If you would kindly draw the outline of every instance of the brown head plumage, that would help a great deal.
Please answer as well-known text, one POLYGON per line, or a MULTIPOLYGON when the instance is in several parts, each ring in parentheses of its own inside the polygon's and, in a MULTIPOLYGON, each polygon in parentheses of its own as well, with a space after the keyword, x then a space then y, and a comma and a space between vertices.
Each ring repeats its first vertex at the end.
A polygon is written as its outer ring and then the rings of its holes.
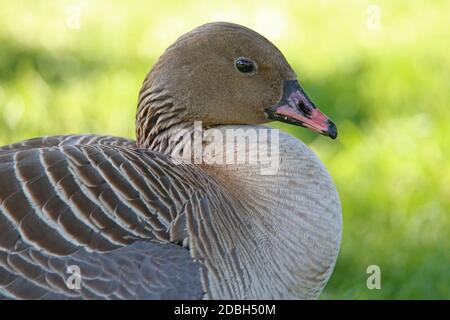
MULTIPOLYGON (((195 120, 201 120, 206 127, 231 124, 259 124, 274 120, 278 120, 309 127, 313 126, 307 122, 320 121, 320 126, 315 130, 325 133, 328 127, 327 121, 307 97, 298 84, 295 73, 281 52, 268 40, 259 34, 245 27, 230 23, 219 22, 202 25, 182 36, 163 53, 146 78, 140 92, 137 116, 137 139, 140 147, 155 147, 161 143, 165 131, 176 126, 191 124, 195 120), (295 92, 297 96, 289 96, 295 92), (296 120, 295 113, 299 116, 296 120)), ((157 148, 159 152, 165 148, 157 148)))

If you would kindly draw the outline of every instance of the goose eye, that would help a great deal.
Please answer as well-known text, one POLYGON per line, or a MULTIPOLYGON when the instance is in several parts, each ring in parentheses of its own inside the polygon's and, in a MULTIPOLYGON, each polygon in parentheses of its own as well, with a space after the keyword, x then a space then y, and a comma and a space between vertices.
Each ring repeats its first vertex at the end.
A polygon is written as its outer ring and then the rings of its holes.
POLYGON ((256 68, 254 62, 246 58, 238 58, 235 63, 236 67, 240 72, 245 73, 249 73, 254 72, 256 68))

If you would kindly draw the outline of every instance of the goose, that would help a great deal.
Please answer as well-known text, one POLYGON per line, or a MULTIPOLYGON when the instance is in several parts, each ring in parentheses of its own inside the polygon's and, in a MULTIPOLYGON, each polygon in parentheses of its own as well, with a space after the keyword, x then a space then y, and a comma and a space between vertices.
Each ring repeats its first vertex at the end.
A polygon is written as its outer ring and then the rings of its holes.
MULTIPOLYGON (((340 247, 342 216, 338 193, 330 175, 316 154, 301 141, 283 132, 273 138, 278 166, 275 173, 261 174, 262 162, 231 162, 222 163, 190 161, 185 157, 189 138, 196 133, 193 123, 201 121, 202 129, 225 134, 229 130, 269 130, 265 123, 279 121, 307 128, 334 139, 337 134, 336 126, 311 101, 301 87, 294 71, 278 48, 257 32, 237 24, 217 22, 200 26, 178 38, 159 58, 146 77, 139 93, 136 117, 136 141, 112 136, 74 135, 40 137, 0 147, 0 296, 4 299, 317 299, 333 271, 340 247)), ((247 152, 258 148, 258 141, 242 140, 235 142, 247 152)), ((199 144, 220 149, 224 142, 219 139, 206 139, 199 144)), ((224 154, 235 152, 227 147, 224 154)))

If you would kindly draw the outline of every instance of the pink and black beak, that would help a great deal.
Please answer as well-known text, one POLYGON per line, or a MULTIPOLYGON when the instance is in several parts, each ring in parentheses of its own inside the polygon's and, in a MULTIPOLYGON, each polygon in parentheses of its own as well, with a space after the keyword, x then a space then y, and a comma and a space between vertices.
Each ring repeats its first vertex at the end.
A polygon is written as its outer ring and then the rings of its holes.
POLYGON ((337 136, 337 127, 329 118, 320 111, 308 97, 301 87, 297 80, 285 80, 283 88, 283 95, 281 100, 277 105, 270 107, 265 110, 269 120, 274 120, 305 127, 319 133, 330 137, 334 140, 337 136))

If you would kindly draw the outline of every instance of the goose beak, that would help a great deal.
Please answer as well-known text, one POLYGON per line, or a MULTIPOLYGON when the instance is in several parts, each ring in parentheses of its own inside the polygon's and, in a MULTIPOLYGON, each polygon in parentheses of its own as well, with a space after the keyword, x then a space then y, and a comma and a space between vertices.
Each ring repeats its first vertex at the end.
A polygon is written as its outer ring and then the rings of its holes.
POLYGON ((275 120, 291 124, 308 128, 314 131, 334 139, 337 137, 337 127, 329 118, 320 111, 308 97, 301 87, 297 80, 285 80, 283 88, 283 95, 281 101, 276 105, 265 109, 268 120, 275 120))

